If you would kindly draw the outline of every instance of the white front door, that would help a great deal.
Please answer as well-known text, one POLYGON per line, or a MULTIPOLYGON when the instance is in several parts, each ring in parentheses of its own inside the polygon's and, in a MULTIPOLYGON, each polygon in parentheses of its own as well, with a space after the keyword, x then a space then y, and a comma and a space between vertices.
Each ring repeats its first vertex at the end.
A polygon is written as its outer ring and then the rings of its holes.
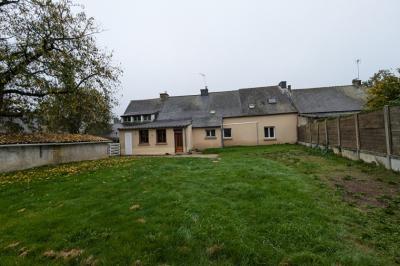
POLYGON ((130 132, 125 132, 125 155, 131 155, 133 154, 132 149, 132 133, 130 132))

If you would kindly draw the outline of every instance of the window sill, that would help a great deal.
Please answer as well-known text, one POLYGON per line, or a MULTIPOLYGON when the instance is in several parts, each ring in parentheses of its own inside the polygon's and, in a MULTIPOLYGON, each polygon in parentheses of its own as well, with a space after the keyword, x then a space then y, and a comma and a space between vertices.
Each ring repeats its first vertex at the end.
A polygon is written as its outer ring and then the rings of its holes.
POLYGON ((156 145, 168 145, 168 143, 166 142, 158 142, 160 143, 156 143, 156 145))
POLYGON ((139 143, 139 146, 150 146, 150 144, 148 143, 139 143))
POLYGON ((234 138, 230 137, 225 137, 222 139, 227 140, 232 140, 234 138))
POLYGON ((264 141, 275 141, 278 139, 274 138, 264 138, 264 141))
POLYGON ((205 137, 206 141, 207 140, 217 139, 217 137, 205 137))

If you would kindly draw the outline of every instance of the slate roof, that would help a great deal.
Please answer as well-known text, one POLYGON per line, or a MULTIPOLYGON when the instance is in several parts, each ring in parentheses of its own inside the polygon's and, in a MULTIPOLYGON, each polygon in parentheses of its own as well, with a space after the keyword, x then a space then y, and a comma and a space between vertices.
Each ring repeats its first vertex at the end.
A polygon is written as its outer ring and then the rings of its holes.
POLYGON ((366 92, 364 88, 350 85, 346 86, 324 87, 292 90, 290 96, 278 86, 260 87, 218 92, 210 92, 208 96, 195 95, 181 96, 173 96, 163 100, 159 98, 146 100, 135 100, 130 102, 123 116, 142 114, 150 114, 157 113, 157 117, 156 121, 145 124, 125 124, 123 128, 153 128, 186 126, 192 124, 194 128, 205 127, 217 127, 221 126, 223 118, 232 117, 267 115, 291 113, 299 113, 305 115, 333 115, 337 113, 356 112, 362 110, 366 97, 366 92), (275 100, 277 103, 272 103, 268 100, 275 100))
MULTIPOLYGON (((277 86, 265 87, 242 89, 232 91, 214 92, 210 92, 207 96, 195 95, 170 97, 164 100, 159 99, 141 100, 131 101, 126 110, 123 116, 139 114, 158 113, 157 120, 151 124, 160 123, 163 121, 186 121, 191 120, 194 127, 217 127, 221 125, 223 117, 234 117, 291 113, 296 113, 297 111, 286 94, 277 86), (278 102, 274 104, 268 103, 268 98, 275 98, 278 102), (248 104, 254 104, 256 108, 250 109, 248 104)), ((133 128, 150 128, 150 124, 143 124, 141 125, 134 125, 133 128)))
POLYGON ((324 87, 292 90, 292 99, 300 114, 336 113, 341 112, 356 112, 362 110, 366 99, 366 89, 362 87, 351 86, 344 86, 324 87))

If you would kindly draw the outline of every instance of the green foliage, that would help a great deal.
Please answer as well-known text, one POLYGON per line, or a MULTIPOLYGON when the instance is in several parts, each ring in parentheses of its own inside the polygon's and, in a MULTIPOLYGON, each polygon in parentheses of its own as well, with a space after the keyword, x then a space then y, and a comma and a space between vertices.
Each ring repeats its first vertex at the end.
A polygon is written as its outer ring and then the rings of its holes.
POLYGON ((381 108, 386 105, 393 106, 400 106, 400 67, 397 72, 393 72, 389 70, 381 70, 372 77, 364 84, 369 88, 368 92, 368 96, 367 109, 377 109, 381 108))
MULTIPOLYGON (((0 260, 3 265, 46 265, 53 264, 86 265, 89 260, 98 265, 347 265, 395 265, 399 247, 399 212, 389 215, 379 209, 363 212, 346 204, 334 188, 322 185, 323 181, 315 177, 314 173, 340 173, 350 161, 327 154, 323 156, 316 151, 293 145, 278 145, 266 147, 227 148, 218 150, 221 160, 193 158, 125 157, 89 162, 68 164, 0 175, 0 260), (44 252, 53 250, 57 255, 62 251, 68 254, 73 250, 83 250, 80 255, 66 260, 56 256, 44 256, 44 252), (30 251, 24 256, 19 255, 26 249, 30 251), (310 164, 303 168, 305 160, 310 164)), ((384 179, 391 173, 378 167, 372 168, 364 164, 350 162, 353 170, 362 169, 384 179)))
POLYGON ((101 135, 110 130, 111 112, 111 106, 105 95, 94 89, 88 89, 84 88, 76 91, 74 94, 56 95, 49 96, 48 98, 39 105, 40 125, 45 126, 47 131, 54 132, 84 133, 101 135))
POLYGON ((59 102, 64 99, 68 101, 87 94, 86 90, 99 90, 99 95, 103 95, 101 102, 108 101, 107 105, 113 104, 116 91, 118 89, 121 70, 112 64, 112 54, 102 50, 97 46, 95 35, 101 31, 95 23, 94 19, 86 16, 81 7, 68 0, 53 1, 45 0, 21 0, 10 4, 0 5, 0 100, 0 117, 24 117, 32 120, 37 119, 37 106, 46 101, 50 101, 47 105, 51 106, 55 100, 59 102), (57 97, 60 95, 71 95, 67 97, 57 97))

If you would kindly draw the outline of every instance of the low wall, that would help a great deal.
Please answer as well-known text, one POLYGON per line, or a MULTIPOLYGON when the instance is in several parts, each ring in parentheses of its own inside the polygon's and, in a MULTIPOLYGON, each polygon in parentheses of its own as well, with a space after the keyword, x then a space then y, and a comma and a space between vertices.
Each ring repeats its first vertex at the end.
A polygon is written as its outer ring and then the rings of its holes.
MULTIPOLYGON (((332 150, 335 154, 352 160, 359 160, 363 161, 367 163, 373 163, 384 166, 386 168, 391 170, 400 172, 400 157, 392 155, 391 156, 387 156, 383 154, 379 154, 361 150, 358 152, 355 150, 348 149, 335 147, 328 147, 328 149, 332 150)), ((304 142, 299 142, 297 143, 309 147, 326 149, 326 146, 320 146, 316 144, 312 144, 304 142)))
POLYGON ((108 157, 108 142, 88 142, 86 143, 75 143, 25 144, 1 145, 0 148, 0 172, 6 172, 26 169, 46 165, 56 164, 79 161, 100 159, 108 157))

